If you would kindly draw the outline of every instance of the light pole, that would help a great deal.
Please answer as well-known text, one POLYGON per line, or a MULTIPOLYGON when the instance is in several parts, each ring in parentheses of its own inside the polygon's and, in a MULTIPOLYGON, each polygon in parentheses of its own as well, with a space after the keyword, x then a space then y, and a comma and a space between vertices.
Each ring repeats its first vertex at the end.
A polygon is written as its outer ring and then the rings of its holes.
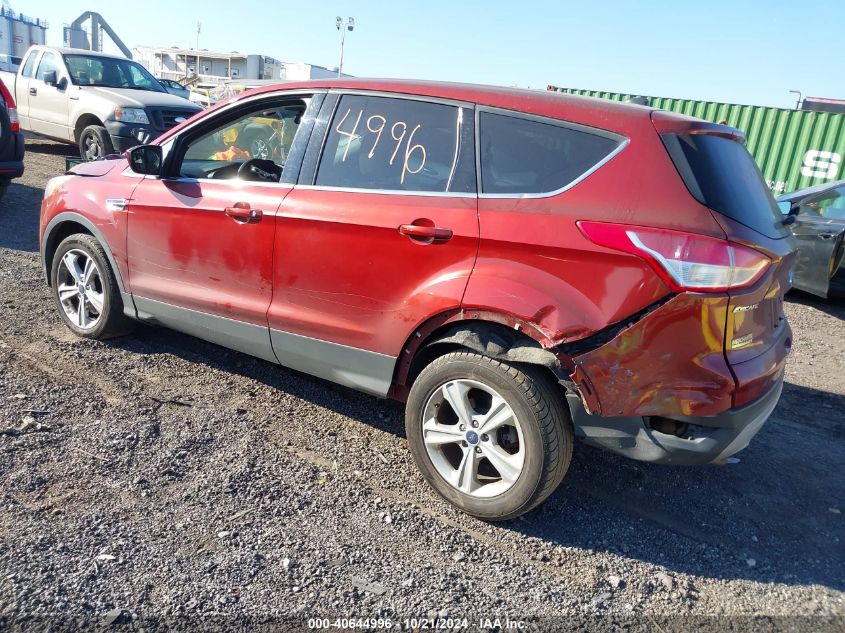
POLYGON ((789 93, 798 95, 795 109, 797 110, 800 109, 801 105, 802 97, 802 92, 798 90, 789 90, 789 93))
POLYGON ((341 31, 342 36, 341 41, 341 46, 340 61, 338 69, 338 77, 342 77, 343 58, 344 54, 345 36, 347 31, 353 31, 355 24, 354 18, 349 16, 345 22, 340 16, 337 16, 336 21, 336 26, 339 31, 341 31))

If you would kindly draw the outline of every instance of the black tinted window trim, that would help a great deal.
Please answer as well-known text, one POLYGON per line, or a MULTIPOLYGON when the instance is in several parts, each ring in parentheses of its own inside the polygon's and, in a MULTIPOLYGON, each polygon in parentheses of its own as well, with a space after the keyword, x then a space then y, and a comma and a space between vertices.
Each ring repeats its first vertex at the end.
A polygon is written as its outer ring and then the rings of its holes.
POLYGON ((624 150, 630 141, 627 137, 607 130, 551 117, 477 104, 475 118, 476 168, 478 197, 482 199, 540 199, 554 197, 572 188, 590 176, 624 150), (482 112, 488 112, 494 114, 532 121, 603 137, 617 142, 618 146, 602 159, 573 180, 558 189, 547 192, 535 193, 484 193, 482 185, 481 144, 480 116, 482 112))

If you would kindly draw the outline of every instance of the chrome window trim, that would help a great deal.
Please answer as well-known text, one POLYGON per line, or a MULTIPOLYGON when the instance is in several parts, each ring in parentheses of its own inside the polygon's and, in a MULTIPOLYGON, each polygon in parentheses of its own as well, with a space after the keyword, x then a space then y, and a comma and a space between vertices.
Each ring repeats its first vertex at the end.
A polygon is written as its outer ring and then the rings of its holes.
POLYGON ((477 197, 476 193, 453 192, 438 192, 407 190, 393 190, 342 187, 315 185, 296 184, 293 189, 325 191, 332 192, 360 193, 382 195, 416 196, 427 197, 462 198, 473 199, 477 197))
POLYGON ((612 131, 577 123, 562 119, 488 106, 478 105, 475 113, 477 187, 479 199, 537 199, 550 198, 561 194, 577 185, 601 168, 626 148, 630 143, 630 139, 612 131), (480 116, 484 112, 537 122, 591 134, 609 139, 618 141, 619 145, 611 152, 575 179, 559 188, 548 192, 530 193, 484 193, 482 183, 482 171, 480 143, 481 133, 480 116))

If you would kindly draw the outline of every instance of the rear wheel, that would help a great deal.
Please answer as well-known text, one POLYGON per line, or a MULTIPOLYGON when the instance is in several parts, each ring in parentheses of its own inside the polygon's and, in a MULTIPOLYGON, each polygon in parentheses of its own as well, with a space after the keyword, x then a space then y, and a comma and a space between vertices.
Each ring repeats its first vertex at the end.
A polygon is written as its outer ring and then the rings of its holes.
POLYGON ((490 520, 510 519, 531 510, 547 498, 561 482, 571 460, 573 433, 559 388, 541 368, 530 366, 517 367, 471 352, 452 352, 435 360, 422 371, 412 386, 406 407, 406 432, 413 456, 422 474, 435 490, 448 501, 471 515, 490 520))
POLYGON ((54 254, 51 271, 52 288, 59 312, 68 327, 79 336, 94 339, 105 339, 127 333, 133 328, 133 322, 124 314, 122 300, 118 285, 103 248, 93 236, 86 234, 74 234, 62 241, 54 254))
POLYGON ((110 137, 105 127, 98 125, 92 125, 85 128, 80 135, 79 140, 79 146, 80 156, 87 160, 96 160, 114 152, 114 148, 110 137))

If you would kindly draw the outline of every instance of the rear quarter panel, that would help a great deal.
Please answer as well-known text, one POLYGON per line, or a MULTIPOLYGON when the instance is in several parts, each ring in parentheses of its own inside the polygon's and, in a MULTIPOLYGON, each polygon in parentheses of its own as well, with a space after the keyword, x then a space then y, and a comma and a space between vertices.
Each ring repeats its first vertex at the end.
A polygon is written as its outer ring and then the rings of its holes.
MULTIPOLYGON (((577 220, 592 220, 677 229, 724 238, 724 232, 706 208, 697 204, 688 194, 651 123, 646 109, 640 117, 603 121, 607 129, 629 138, 628 145, 605 165, 572 188, 556 196, 520 199, 483 197, 479 200, 480 238, 479 256, 464 298, 464 308, 500 309, 538 328, 552 344, 580 339, 642 310, 670 293, 668 288, 642 259, 624 255, 592 244, 578 231, 577 220)), ((579 123, 589 123, 593 120, 575 120, 579 123)))

